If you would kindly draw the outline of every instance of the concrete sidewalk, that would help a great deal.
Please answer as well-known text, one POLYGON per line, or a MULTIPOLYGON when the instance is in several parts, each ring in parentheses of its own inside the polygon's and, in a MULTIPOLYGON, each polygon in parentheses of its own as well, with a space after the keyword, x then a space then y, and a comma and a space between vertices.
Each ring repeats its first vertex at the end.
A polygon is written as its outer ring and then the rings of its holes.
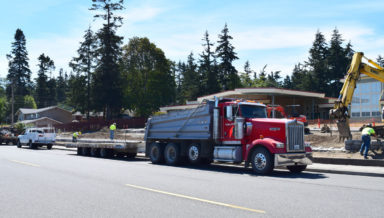
POLYGON ((366 176, 383 177, 384 179, 384 167, 362 166, 346 165, 326 164, 314 163, 313 165, 309 165, 306 170, 307 171, 312 172, 333 173, 338 174, 357 175, 366 176))

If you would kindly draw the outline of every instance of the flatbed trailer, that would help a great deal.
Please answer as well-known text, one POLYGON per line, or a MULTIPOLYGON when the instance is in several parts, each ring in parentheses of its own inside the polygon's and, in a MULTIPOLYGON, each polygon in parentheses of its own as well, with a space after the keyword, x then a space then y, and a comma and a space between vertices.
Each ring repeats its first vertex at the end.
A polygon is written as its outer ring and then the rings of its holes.
POLYGON ((72 142, 71 140, 67 139, 57 139, 58 144, 64 144, 68 148, 77 148, 77 155, 87 156, 100 157, 104 158, 123 157, 134 158, 140 150, 143 150, 145 146, 145 142, 138 140, 112 140, 104 139, 106 140, 100 139, 80 139, 76 142, 72 142))

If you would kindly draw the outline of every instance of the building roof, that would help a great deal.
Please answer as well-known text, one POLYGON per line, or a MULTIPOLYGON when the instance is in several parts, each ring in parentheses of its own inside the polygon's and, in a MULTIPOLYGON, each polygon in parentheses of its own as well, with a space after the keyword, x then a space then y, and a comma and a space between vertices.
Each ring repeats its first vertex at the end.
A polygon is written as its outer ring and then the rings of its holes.
POLYGON ((61 110, 65 111, 69 113, 71 113, 70 111, 63 109, 57 106, 49 106, 51 107, 48 107, 37 109, 23 108, 19 108, 18 112, 16 113, 17 115, 20 111, 23 114, 34 114, 42 112, 53 109, 57 108, 61 110))
POLYGON ((288 95, 292 96, 292 95, 304 97, 325 98, 325 94, 323 93, 312 92, 286 89, 276 88, 237 88, 237 89, 221 92, 205 96, 199 97, 196 101, 201 102, 205 99, 214 99, 215 95, 217 97, 224 97, 241 98, 248 99, 253 98, 257 98, 257 95, 276 95, 274 96, 283 95, 288 95))
POLYGON ((58 124, 62 124, 63 123, 56 120, 52 119, 48 117, 42 117, 40 118, 31 120, 27 120, 19 121, 19 123, 25 124, 29 124, 44 120, 49 120, 54 122, 58 124))

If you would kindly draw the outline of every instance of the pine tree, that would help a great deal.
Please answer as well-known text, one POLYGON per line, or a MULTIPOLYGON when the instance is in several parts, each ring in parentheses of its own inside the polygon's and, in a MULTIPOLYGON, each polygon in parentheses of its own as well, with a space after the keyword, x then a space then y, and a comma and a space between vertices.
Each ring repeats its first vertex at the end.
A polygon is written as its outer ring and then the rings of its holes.
POLYGON ((328 85, 330 81, 328 67, 327 62, 328 50, 326 41, 324 35, 319 31, 317 31, 313 44, 309 52, 310 55, 306 64, 310 67, 309 71, 314 81, 315 86, 310 88, 313 91, 325 93, 328 92, 328 85))
POLYGON ((7 76, 8 83, 6 87, 6 93, 10 103, 11 102, 12 92, 12 87, 13 85, 14 105, 14 111, 17 111, 19 108, 24 107, 24 96, 30 94, 31 86, 30 87, 31 81, 30 79, 31 73, 28 62, 29 61, 28 54, 26 47, 26 40, 23 32, 21 29, 17 29, 14 38, 15 40, 12 44, 12 49, 11 54, 7 54, 8 64, 9 68, 7 76))
POLYGON ((75 72, 86 75, 86 102, 85 100, 86 105, 87 119, 89 119, 89 113, 91 109, 91 89, 92 77, 92 73, 95 67, 96 58, 95 53, 96 48, 97 44, 96 38, 89 26, 89 28, 85 31, 84 41, 80 43, 80 47, 77 51, 79 55, 71 60, 70 66, 75 72))
POLYGON ((202 80, 201 95, 205 95, 215 93, 219 91, 220 89, 217 77, 217 75, 214 68, 214 54, 211 48, 215 45, 214 44, 210 42, 209 37, 208 31, 206 31, 204 35, 203 42, 203 46, 204 50, 200 56, 199 64, 200 63, 199 69, 202 80))
POLYGON ((195 61, 192 51, 188 57, 185 69, 182 73, 183 74, 182 87, 183 95, 186 100, 196 100, 200 93, 200 87, 201 83, 200 80, 200 76, 198 72, 198 67, 195 61))
POLYGON ((329 82, 326 91, 326 95, 332 97, 337 97, 343 85, 339 80, 343 78, 347 71, 347 68, 350 62, 348 58, 350 47, 348 44, 346 49, 343 48, 342 45, 343 40, 337 29, 334 29, 330 43, 330 46, 328 50, 327 62, 328 66, 328 75, 327 77, 329 82))
POLYGON ((379 55, 376 60, 378 64, 382 67, 384 67, 384 58, 380 55, 379 55))
POLYGON ((216 55, 220 60, 219 68, 220 72, 219 77, 220 85, 222 86, 222 90, 229 90, 241 87, 240 79, 235 68, 232 64, 233 61, 238 59, 237 55, 234 51, 234 48, 230 42, 233 38, 229 35, 229 31, 226 23, 219 38, 218 45, 216 49, 216 55))
POLYGON ((95 18, 101 18, 106 22, 103 26, 97 33, 98 45, 96 52, 98 59, 98 63, 96 67, 94 75, 93 94, 93 101, 97 110, 105 110, 107 119, 110 119, 113 115, 117 115, 120 111, 122 104, 122 95, 121 74, 118 65, 119 58, 121 57, 121 46, 123 37, 117 36, 116 33, 117 28, 121 26, 123 17, 115 15, 115 12, 124 9, 123 4, 123 0, 118 0, 114 1, 110 0, 92 0, 93 4, 91 10, 100 10, 104 13, 94 15, 95 18))
POLYGON ((293 89, 293 85, 291 79, 292 78, 288 75, 285 76, 287 77, 285 77, 283 82, 282 87, 286 89, 293 89))
POLYGON ((53 60, 50 59, 49 56, 44 56, 46 55, 42 54, 38 57, 39 62, 38 66, 39 68, 38 72, 38 76, 36 79, 36 96, 35 98, 38 109, 39 108, 50 106, 49 104, 51 99, 49 98, 51 97, 46 94, 49 92, 48 87, 48 78, 47 73, 51 73, 54 69, 55 68, 53 60))
POLYGON ((250 76, 252 73, 253 72, 250 67, 249 61, 246 61, 244 67, 244 73, 240 76, 243 88, 244 87, 252 87, 253 85, 252 78, 251 80, 250 76))
POLYGON ((59 75, 57 79, 56 97, 58 103, 64 103, 66 99, 66 83, 64 74, 63 69, 60 69, 59 71, 59 75))

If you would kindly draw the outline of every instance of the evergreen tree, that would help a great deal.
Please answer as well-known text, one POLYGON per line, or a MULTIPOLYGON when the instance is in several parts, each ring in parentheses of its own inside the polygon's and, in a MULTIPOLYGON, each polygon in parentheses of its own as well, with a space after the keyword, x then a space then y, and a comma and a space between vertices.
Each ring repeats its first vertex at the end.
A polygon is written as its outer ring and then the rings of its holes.
POLYGON ((199 59, 200 65, 199 70, 202 77, 202 95, 205 95, 215 93, 219 91, 220 87, 218 81, 217 75, 214 68, 215 67, 213 62, 215 58, 213 53, 212 48, 214 44, 210 42, 209 37, 208 31, 206 31, 204 35, 203 42, 203 44, 204 50, 200 56, 200 61, 199 59))
POLYGON ((326 91, 326 95, 332 97, 336 97, 338 96, 343 84, 339 80, 343 78, 347 71, 347 68, 350 62, 350 59, 348 59, 349 47, 348 45, 346 50, 342 46, 343 40, 337 29, 334 29, 330 43, 330 46, 328 50, 327 62, 328 66, 328 74, 327 78, 329 82, 326 91))
POLYGON ((380 54, 376 60, 378 64, 382 67, 384 67, 384 59, 380 54))
MULTIPOLYGON (((12 87, 13 85, 14 105, 14 111, 16 111, 20 108, 24 106, 24 95, 30 94, 30 86, 31 82, 30 80, 31 72, 29 68, 28 60, 28 53, 26 47, 26 40, 23 31, 17 28, 14 38, 15 40, 12 44, 12 49, 11 54, 7 54, 8 64, 9 68, 7 76, 8 83, 6 87, 6 91, 9 102, 11 102, 12 92, 12 87)), ((8 109, 11 110, 11 107, 8 109)))
POLYGON ((282 87, 286 89, 293 89, 293 85, 291 79, 292 78, 288 75, 285 76, 287 77, 285 77, 283 82, 282 87))
POLYGON ((91 109, 91 87, 92 79, 91 75, 95 67, 95 51, 97 44, 96 38, 90 28, 85 31, 84 41, 80 43, 80 47, 77 51, 78 53, 78 57, 73 58, 70 63, 70 67, 76 72, 86 75, 86 99, 85 104, 86 102, 87 119, 89 119, 89 113, 91 109))
POLYGON ((277 88, 281 87, 281 83, 280 81, 281 77, 280 75, 280 71, 278 71, 272 72, 274 71, 270 72, 271 73, 267 75, 266 86, 267 87, 273 87, 277 88))
POLYGON ((69 76, 67 86, 68 84, 68 92, 66 92, 67 99, 67 103, 71 106, 77 111, 79 111, 83 113, 87 112, 87 104, 84 102, 87 102, 87 76, 86 76, 79 73, 75 74, 72 74, 69 76))
MULTIPOLYGON (((255 77, 254 81, 255 85, 255 87, 267 87, 267 80, 266 69, 267 65, 265 65, 262 69, 259 74, 259 78, 255 77)), ((255 74, 256 76, 256 73, 255 74)))
POLYGON ((250 76, 252 72, 251 68, 250 67, 249 61, 246 61, 244 67, 244 73, 240 75, 242 86, 245 87, 251 87, 253 86, 253 82, 251 78, 250 77, 250 76))
POLYGON ((307 64, 310 68, 309 71, 312 75, 311 77, 315 80, 314 82, 315 86, 310 88, 313 91, 327 93, 328 91, 328 85, 330 81, 328 67, 327 62, 328 50, 324 35, 319 31, 317 31, 312 47, 309 52, 310 54, 307 64))
POLYGON ((120 111, 122 104, 122 97, 121 74, 119 70, 118 63, 121 53, 121 46, 123 37, 117 36, 116 33, 117 28, 121 26, 123 17, 115 15, 115 12, 124 9, 123 4, 123 0, 92 0, 93 4, 91 10, 100 10, 104 13, 94 15, 95 18, 101 18, 106 22, 103 26, 97 33, 98 43, 98 47, 96 50, 98 60, 94 75, 93 94, 93 101, 96 110, 105 110, 107 119, 110 119, 113 115, 117 115, 120 111))
POLYGON ((181 104, 181 105, 186 103, 186 99, 184 98, 183 91, 182 82, 183 84, 183 73, 186 69, 186 64, 180 61, 179 61, 177 65, 175 67, 175 72, 176 90, 176 103, 181 104))
POLYGON ((64 103, 66 99, 66 83, 64 74, 63 69, 60 69, 59 71, 59 75, 57 79, 56 97, 58 103, 64 103))
POLYGON ((38 66, 39 68, 38 72, 38 76, 36 79, 36 89, 35 93, 36 97, 35 97, 38 109, 39 108, 50 106, 49 104, 51 100, 51 97, 46 94, 49 92, 48 87, 51 85, 48 85, 48 80, 47 73, 51 73, 54 69, 55 68, 53 60, 50 59, 49 56, 44 56, 46 55, 42 54, 38 57, 39 62, 38 66))
POLYGON ((124 104, 125 108, 135 111, 136 115, 143 117, 146 117, 159 109, 159 107, 175 102, 175 79, 172 75, 171 68, 171 62, 167 60, 162 50, 156 47, 156 45, 150 42, 148 38, 140 38, 137 37, 130 39, 129 44, 123 47, 123 54, 120 65, 122 72, 124 84, 124 104))
POLYGON ((241 87, 240 79, 235 68, 231 63, 235 60, 239 58, 235 55, 238 55, 234 52, 234 48, 230 42, 233 38, 229 35, 229 31, 226 23, 221 35, 219 35, 218 45, 216 49, 216 54, 220 61, 219 67, 220 72, 219 77, 220 85, 222 86, 222 90, 229 90, 241 87))
POLYGON ((198 72, 198 67, 193 56, 193 55, 192 51, 188 57, 187 63, 185 67, 185 70, 182 72, 183 76, 182 85, 182 89, 183 95, 186 100, 196 100, 200 93, 200 88, 201 83, 200 80, 200 76, 198 72))

